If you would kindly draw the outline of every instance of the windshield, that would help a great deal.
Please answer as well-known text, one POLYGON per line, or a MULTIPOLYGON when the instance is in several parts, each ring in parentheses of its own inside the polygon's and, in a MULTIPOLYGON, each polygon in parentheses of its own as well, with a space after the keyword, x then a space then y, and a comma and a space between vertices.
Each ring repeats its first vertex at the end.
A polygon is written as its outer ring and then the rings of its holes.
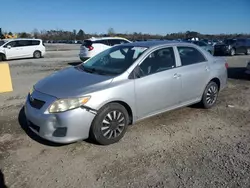
POLYGON ((128 69, 135 61, 141 55, 148 49, 144 47, 132 46, 119 45, 106 50, 100 53, 87 61, 86 63, 82 64, 82 67, 85 71, 98 74, 113 75, 117 75, 122 73, 128 69))
POLYGON ((228 39, 223 42, 228 45, 235 43, 237 41, 234 39, 228 39))
POLYGON ((4 43, 5 45, 5 41, 0 41, 0 45, 1 47, 4 43))

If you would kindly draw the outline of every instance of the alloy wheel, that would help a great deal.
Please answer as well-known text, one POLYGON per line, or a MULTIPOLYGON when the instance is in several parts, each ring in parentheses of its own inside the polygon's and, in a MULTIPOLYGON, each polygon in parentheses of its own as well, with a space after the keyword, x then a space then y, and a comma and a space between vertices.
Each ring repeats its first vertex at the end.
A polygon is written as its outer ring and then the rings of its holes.
POLYGON ((208 88, 206 96, 206 101, 208 105, 213 105, 215 103, 218 96, 218 88, 216 86, 212 85, 208 88))
POLYGON ((102 122, 101 131, 103 136, 108 139, 112 139, 117 137, 122 133, 124 129, 126 124, 125 123, 125 117, 123 113, 117 110, 116 110, 109 112, 105 117, 102 122))

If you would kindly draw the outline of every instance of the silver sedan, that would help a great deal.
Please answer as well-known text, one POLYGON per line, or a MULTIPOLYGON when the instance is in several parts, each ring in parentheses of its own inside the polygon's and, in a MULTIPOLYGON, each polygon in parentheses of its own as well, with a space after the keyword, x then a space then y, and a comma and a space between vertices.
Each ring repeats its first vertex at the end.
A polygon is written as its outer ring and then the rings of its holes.
POLYGON ((156 41, 147 41, 118 45, 102 52, 76 67, 67 68, 51 75, 38 82, 29 92, 25 106, 25 112, 30 129, 43 138, 58 143, 70 143, 90 137, 100 144, 106 145, 114 143, 120 140, 124 135, 128 126, 142 119, 150 117, 167 111, 197 103, 201 103, 206 108, 212 108, 216 103, 219 91, 225 88, 227 81, 227 64, 225 60, 213 57, 203 49, 196 45, 188 43, 178 42, 156 41))

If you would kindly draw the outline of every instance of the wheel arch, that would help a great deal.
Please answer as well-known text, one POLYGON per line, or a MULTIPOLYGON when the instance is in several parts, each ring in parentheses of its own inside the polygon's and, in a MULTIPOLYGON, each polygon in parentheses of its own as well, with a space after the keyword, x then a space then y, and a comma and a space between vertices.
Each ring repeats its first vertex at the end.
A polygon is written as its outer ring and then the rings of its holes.
POLYGON ((3 56, 3 60, 6 60, 6 55, 2 52, 0 52, 0 56, 3 56))
POLYGON ((208 84, 211 82, 215 82, 218 86, 219 91, 220 89, 221 83, 219 78, 215 77, 209 81, 208 84))
POLYGON ((42 52, 39 50, 35 50, 33 53, 34 56, 35 52, 39 52, 42 56, 42 52))
POLYGON ((121 100, 112 100, 114 101, 110 101, 108 102, 103 105, 102 106, 100 109, 105 106, 112 103, 117 103, 123 106, 127 110, 129 117, 129 125, 131 125, 132 124, 134 120, 133 117, 133 113, 132 109, 129 104, 121 100))

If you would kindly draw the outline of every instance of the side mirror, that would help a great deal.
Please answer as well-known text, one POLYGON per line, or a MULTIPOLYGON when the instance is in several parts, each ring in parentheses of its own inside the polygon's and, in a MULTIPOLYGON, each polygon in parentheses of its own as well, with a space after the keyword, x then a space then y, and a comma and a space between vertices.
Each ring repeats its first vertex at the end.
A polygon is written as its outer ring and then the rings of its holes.
POLYGON ((9 49, 11 49, 11 46, 9 45, 6 47, 9 49))

